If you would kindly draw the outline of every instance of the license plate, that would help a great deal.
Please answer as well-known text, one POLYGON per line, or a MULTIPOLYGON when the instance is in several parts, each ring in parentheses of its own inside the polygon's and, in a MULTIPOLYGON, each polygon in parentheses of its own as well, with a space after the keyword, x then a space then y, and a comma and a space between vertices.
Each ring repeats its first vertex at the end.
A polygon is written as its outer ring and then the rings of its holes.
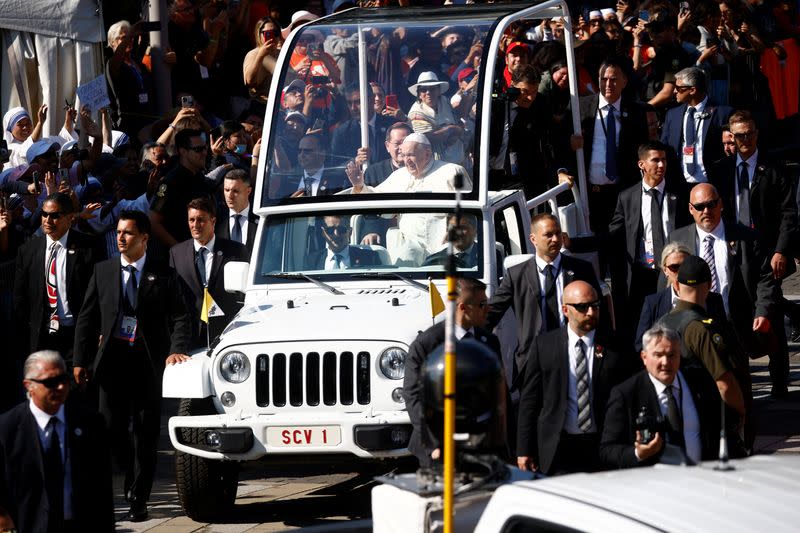
POLYGON ((276 447, 298 447, 321 446, 338 446, 341 442, 341 430, 339 426, 292 426, 288 427, 271 427, 267 428, 266 435, 267 444, 276 447))

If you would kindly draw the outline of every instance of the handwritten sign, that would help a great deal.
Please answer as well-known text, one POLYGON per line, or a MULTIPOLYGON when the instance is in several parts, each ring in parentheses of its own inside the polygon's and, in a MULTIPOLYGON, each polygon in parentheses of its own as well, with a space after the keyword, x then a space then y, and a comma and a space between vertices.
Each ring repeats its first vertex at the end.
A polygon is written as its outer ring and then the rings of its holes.
POLYGON ((90 107, 92 114, 102 108, 111 105, 107 91, 105 75, 101 75, 93 80, 83 85, 77 87, 76 92, 79 99, 82 105, 86 105, 90 107))

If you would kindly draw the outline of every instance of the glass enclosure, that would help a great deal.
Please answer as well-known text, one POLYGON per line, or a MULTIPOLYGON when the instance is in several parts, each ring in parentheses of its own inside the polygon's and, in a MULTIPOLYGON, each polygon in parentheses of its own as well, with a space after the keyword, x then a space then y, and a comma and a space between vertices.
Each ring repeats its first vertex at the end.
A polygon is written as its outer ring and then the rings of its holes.
POLYGON ((361 14, 340 16, 332 21, 307 25, 286 44, 288 57, 278 77, 280 104, 275 106, 269 141, 270 156, 265 170, 262 205, 302 201, 335 194, 402 194, 411 192, 442 197, 451 196, 458 176, 463 177, 463 191, 477 193, 475 169, 480 145, 475 133, 479 125, 482 79, 481 65, 492 27, 504 11, 494 8, 473 10, 439 10, 414 13, 410 10, 391 11, 399 16, 389 18, 385 9, 380 16, 370 15, 370 10, 358 10, 361 14), (362 140, 361 105, 368 106, 368 127, 362 140), (360 76, 367 76, 367 95, 360 93, 360 76))
POLYGON ((361 275, 365 277, 387 275, 414 278, 443 277, 447 258, 446 237, 448 223, 456 226, 456 264, 459 271, 481 276, 483 268, 482 231, 480 212, 463 212, 457 221, 453 214, 442 211, 399 210, 381 211, 369 210, 297 216, 271 216, 267 219, 262 238, 255 279, 256 284, 274 283, 305 278, 296 275, 301 273, 319 278, 341 279, 361 275))

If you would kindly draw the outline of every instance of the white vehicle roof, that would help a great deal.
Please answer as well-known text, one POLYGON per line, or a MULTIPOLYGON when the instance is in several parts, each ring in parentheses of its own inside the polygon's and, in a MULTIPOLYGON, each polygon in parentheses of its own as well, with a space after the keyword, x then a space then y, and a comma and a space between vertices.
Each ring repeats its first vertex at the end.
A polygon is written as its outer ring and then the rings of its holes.
POLYGON ((584 531, 651 531, 656 530, 681 532, 736 531, 797 531, 800 526, 800 507, 795 502, 800 489, 800 456, 757 456, 731 463, 735 471, 715 471, 716 462, 707 462, 697 467, 686 467, 662 465, 592 474, 578 474, 516 483, 499 488, 494 494, 475 531, 480 532, 499 531, 511 516, 533 517, 547 524, 584 531))

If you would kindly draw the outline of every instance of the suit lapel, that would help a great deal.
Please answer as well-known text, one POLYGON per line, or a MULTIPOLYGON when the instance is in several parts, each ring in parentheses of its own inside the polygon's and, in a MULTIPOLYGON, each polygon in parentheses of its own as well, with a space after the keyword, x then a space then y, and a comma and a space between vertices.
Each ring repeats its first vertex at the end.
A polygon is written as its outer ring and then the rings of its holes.
POLYGON ((631 212, 632 216, 628 216, 626 222, 628 226, 626 229, 626 235, 627 235, 634 239, 633 246, 634 253, 640 238, 644 231, 641 213, 642 213, 642 192, 641 184, 632 189, 634 191, 630 199, 631 212))
POLYGON ((563 401, 566 402, 569 392, 568 393, 569 381, 569 359, 571 355, 571 346, 569 346, 569 338, 566 326, 559 329, 559 334, 560 338, 559 342, 559 346, 562 346, 564 351, 560 353, 555 352, 555 354, 559 355, 557 364, 560 375, 560 389, 558 389, 564 393, 563 401))
POLYGON ((531 315, 533 318, 533 323, 531 326, 537 334, 541 329, 543 318, 541 315, 539 303, 539 298, 542 293, 542 289, 539 283, 539 281, 535 256, 529 260, 527 266, 523 271, 534 296, 532 304, 531 315))
POLYGON ((30 410, 29 406, 25 403, 24 408, 25 411, 22 422, 23 426, 22 430, 22 434, 28 436, 27 442, 37 442, 35 447, 38 453, 33 454, 33 461, 42 480, 44 480, 44 472, 43 451, 36 422, 34 417, 30 410))
POLYGON ((66 260, 66 274, 67 280, 72 279, 72 275, 74 270, 77 257, 75 239, 74 235, 75 235, 74 231, 70 231, 67 241, 66 260))
MULTIPOLYGON (((715 118, 716 113, 717 111, 716 107, 706 106, 704 113, 705 113, 709 116, 701 121, 701 130, 699 138, 705 140, 712 122, 715 118)), ((704 146, 704 154, 706 150, 704 146)))
POLYGON ((152 260, 148 257, 145 262, 145 263, 138 287, 137 300, 137 311, 145 297, 148 295, 156 281, 157 277, 151 270, 152 266, 152 260))
POLYGON ((215 244, 215 250, 212 262, 211 272, 209 277, 209 281, 208 285, 211 286, 213 281, 215 280, 219 272, 223 262, 224 252, 222 248, 224 247, 218 238, 215 244))
POLYGON ((591 384, 592 392, 594 393, 598 382, 601 381, 600 376, 603 367, 603 363, 605 359, 604 355, 605 346, 603 341, 596 333, 594 343, 594 356, 592 360, 592 375, 591 384))

